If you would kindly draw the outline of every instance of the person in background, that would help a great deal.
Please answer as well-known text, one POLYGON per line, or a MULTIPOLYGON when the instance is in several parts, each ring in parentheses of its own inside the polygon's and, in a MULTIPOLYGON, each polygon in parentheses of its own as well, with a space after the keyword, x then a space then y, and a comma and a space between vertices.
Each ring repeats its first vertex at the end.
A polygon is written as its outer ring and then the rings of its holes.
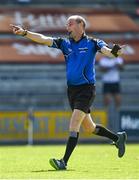
POLYGON ((67 92, 69 103, 71 107, 72 111, 69 127, 69 136, 66 147, 65 153, 61 159, 56 159, 54 158, 50 159, 50 163, 53 168, 57 170, 66 170, 69 159, 78 142, 79 133, 81 125, 88 133, 92 133, 96 135, 105 137, 110 139, 115 142, 115 144, 118 149, 118 157, 122 158, 125 153, 126 132, 121 132, 115 133, 111 131, 99 124, 95 124, 91 117, 90 113, 91 109, 90 108, 94 100, 96 92, 95 91, 95 57, 97 52, 100 52, 108 56, 113 57, 120 56, 123 52, 123 48, 118 45, 114 45, 112 49, 108 48, 106 43, 102 40, 87 36, 85 32, 86 25, 86 21, 82 16, 76 15, 72 15, 67 19, 66 26, 67 31, 69 35, 68 37, 49 37, 42 34, 37 33, 26 30, 19 26, 11 25, 14 34, 20 35, 34 41, 48 46, 54 48, 60 49, 65 57, 66 68, 67 86, 67 92))
POLYGON ((122 71, 124 67, 124 62, 122 57, 114 57, 114 58, 103 56, 99 61, 99 67, 102 73, 102 84, 103 98, 105 107, 107 107, 108 108, 110 104, 112 99, 114 100, 115 106, 117 110, 119 110, 121 103, 121 95, 120 78, 120 71, 122 71))

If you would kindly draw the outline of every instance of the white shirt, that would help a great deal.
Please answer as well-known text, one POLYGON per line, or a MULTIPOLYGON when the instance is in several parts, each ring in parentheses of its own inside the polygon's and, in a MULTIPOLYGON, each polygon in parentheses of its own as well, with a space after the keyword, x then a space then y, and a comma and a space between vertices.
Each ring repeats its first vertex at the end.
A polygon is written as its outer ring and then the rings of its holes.
POLYGON ((99 64, 100 67, 109 68, 106 72, 103 72, 102 79, 103 82, 108 83, 115 83, 120 81, 120 75, 119 70, 117 66, 118 64, 121 65, 123 64, 123 59, 120 57, 114 58, 104 57, 100 59, 99 64))

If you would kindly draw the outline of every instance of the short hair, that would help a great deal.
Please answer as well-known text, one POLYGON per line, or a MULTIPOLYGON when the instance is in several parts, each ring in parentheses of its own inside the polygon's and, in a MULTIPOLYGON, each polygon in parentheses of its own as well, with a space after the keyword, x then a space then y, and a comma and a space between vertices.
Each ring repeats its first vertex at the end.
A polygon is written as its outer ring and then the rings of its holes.
POLYGON ((81 23, 82 21, 84 29, 86 26, 86 20, 81 16, 77 15, 73 15, 68 18, 69 19, 74 19, 77 23, 81 23))

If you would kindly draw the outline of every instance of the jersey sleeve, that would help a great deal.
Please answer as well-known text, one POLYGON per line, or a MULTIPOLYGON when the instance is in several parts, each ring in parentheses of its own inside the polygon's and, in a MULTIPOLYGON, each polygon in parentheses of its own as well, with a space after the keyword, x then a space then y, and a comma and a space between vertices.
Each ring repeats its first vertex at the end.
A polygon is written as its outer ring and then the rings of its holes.
POLYGON ((53 38, 53 42, 52 46, 49 47, 60 49, 62 49, 62 45, 63 39, 61 38, 53 38))
POLYGON ((99 51, 100 53, 101 48, 105 46, 108 46, 108 44, 102 40, 97 39, 96 41, 96 45, 97 51, 99 51))

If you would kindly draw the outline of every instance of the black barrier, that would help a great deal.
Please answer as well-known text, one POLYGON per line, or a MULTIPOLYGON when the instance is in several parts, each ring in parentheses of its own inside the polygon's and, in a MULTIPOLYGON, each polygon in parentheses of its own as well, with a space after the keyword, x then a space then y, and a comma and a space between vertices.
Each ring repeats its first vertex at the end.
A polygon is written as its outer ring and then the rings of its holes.
POLYGON ((123 131, 123 130, 127 132, 128 138, 128 140, 137 141, 139 142, 139 110, 137 109, 134 110, 128 109, 124 110, 122 110, 120 111, 119 122, 119 129, 123 131))

